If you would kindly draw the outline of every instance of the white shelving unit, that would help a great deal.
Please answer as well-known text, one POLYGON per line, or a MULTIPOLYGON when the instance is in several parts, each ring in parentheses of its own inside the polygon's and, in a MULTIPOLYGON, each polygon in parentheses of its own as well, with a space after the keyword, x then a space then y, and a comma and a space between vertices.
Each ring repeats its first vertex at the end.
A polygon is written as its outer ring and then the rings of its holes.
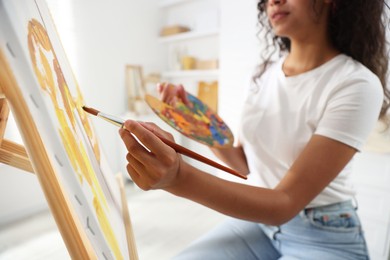
POLYGON ((182 41, 187 41, 202 38, 212 36, 217 36, 219 33, 219 31, 216 27, 215 29, 203 31, 193 31, 182 33, 176 35, 163 37, 160 37, 159 40, 162 43, 172 43, 182 41))
POLYGON ((175 5, 184 3, 192 1, 195 1, 193 0, 161 0, 160 4, 159 2, 159 7, 161 8, 165 8, 170 7, 175 5))
POLYGON ((219 74, 219 70, 182 70, 178 71, 170 71, 164 72, 162 73, 162 77, 168 79, 173 79, 178 78, 176 79, 185 78, 191 79, 189 78, 196 79, 215 79, 217 78, 219 74))
POLYGON ((181 63, 181 57, 186 56, 191 56, 201 60, 214 60, 219 58, 219 10, 220 0, 161 0, 159 4, 162 13, 163 21, 163 26, 179 25, 189 27, 191 31, 170 36, 159 37, 159 42, 164 45, 166 60, 165 70, 162 74, 162 79, 174 83, 185 84, 187 90, 194 93, 197 82, 202 80, 211 81, 218 80, 219 73, 218 69, 206 70, 182 70, 181 63))

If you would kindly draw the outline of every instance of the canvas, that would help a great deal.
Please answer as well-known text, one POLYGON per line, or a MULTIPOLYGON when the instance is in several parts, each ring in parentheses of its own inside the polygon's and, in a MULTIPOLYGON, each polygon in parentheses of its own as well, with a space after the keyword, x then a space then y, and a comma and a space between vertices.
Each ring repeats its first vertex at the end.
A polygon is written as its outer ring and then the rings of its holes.
MULTIPOLYGON (((44 152, 47 156, 64 193, 64 202, 69 204, 81 226, 96 255, 100 259, 129 259, 129 254, 122 212, 120 188, 107 163, 92 124, 83 110, 84 101, 81 90, 76 81, 66 57, 46 3, 42 0, 0 0, 0 48, 12 72, 7 75, 16 78, 16 85, 7 91, 18 93, 10 101, 10 105, 20 127, 26 128, 25 122, 21 118, 31 118, 33 123, 30 128, 36 128, 43 145, 44 152), (27 113, 21 114, 21 109, 22 104, 26 106, 27 113)), ((26 146, 36 170, 40 168, 39 162, 35 161, 33 151, 26 146)), ((2 76, 0 82, 5 94, 10 86, 2 76)), ((26 131, 22 136, 26 144, 33 140, 26 131)), ((37 175, 48 174, 38 170, 37 175)))

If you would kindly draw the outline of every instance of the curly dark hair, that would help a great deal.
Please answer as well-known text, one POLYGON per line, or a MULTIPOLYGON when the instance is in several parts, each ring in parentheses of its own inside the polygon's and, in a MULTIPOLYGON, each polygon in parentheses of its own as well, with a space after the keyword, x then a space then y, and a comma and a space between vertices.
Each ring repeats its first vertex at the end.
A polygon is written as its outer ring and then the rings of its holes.
MULTIPOLYGON (((387 86, 387 81, 389 61, 389 55, 387 47, 386 34, 386 30, 389 25, 389 21, 384 9, 389 6, 382 0, 354 0, 353 2, 342 0, 333 0, 329 20, 329 32, 331 41, 334 47, 342 53, 347 55, 360 62, 377 75, 382 84, 385 95, 380 115, 380 119, 385 119, 386 113, 390 106, 390 92, 387 86)), ((258 19, 260 27, 259 35, 263 35, 266 39, 266 48, 262 57, 263 61, 259 71, 254 77, 258 77, 264 72, 272 57, 276 53, 281 53, 290 51, 291 44, 288 38, 276 36, 273 32, 266 13, 266 7, 268 0, 259 0, 257 5, 258 11, 258 19)), ((313 0, 313 10, 315 11, 314 7, 317 0, 313 0)))

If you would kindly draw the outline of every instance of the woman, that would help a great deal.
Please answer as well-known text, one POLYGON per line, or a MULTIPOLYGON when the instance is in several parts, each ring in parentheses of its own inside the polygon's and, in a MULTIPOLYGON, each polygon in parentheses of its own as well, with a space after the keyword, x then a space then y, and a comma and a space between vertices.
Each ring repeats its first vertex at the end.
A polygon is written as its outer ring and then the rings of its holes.
MULTIPOLYGON (((385 45, 385 28, 381 19, 384 3, 377 0, 358 0, 354 1, 332 0, 260 0, 258 4, 259 21, 273 38, 274 51, 281 50, 280 60, 271 63, 269 56, 261 66, 254 85, 250 90, 243 110, 238 145, 228 149, 213 149, 214 153, 228 165, 242 173, 248 173, 257 177, 258 185, 252 186, 226 181, 205 173, 184 162, 178 154, 159 140, 153 133, 173 137, 151 123, 140 123, 129 120, 124 124, 127 130, 120 130, 120 134, 129 152, 127 169, 134 182, 144 190, 162 189, 178 196, 192 200, 232 217, 179 255, 178 259, 368 259, 368 253, 358 217, 353 204, 354 192, 349 179, 351 159, 361 148, 379 116, 384 116, 388 107, 389 94, 385 87, 388 60, 385 45), (150 151, 145 150, 130 133, 134 134, 150 151)), ((185 92, 182 86, 170 86, 160 85, 162 100, 173 103, 178 97, 185 101, 185 92)))

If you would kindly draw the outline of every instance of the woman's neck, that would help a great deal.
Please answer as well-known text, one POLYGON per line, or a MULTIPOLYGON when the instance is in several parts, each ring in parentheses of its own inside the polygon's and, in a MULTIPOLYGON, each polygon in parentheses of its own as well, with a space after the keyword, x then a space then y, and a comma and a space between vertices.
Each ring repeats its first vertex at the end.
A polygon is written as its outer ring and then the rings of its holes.
POLYGON ((329 44, 325 44, 317 40, 316 42, 311 43, 299 44, 293 41, 291 43, 291 48, 290 52, 286 58, 283 65, 283 71, 286 76, 292 76, 300 74, 311 70, 316 68, 330 60, 341 53, 338 51, 329 44))

